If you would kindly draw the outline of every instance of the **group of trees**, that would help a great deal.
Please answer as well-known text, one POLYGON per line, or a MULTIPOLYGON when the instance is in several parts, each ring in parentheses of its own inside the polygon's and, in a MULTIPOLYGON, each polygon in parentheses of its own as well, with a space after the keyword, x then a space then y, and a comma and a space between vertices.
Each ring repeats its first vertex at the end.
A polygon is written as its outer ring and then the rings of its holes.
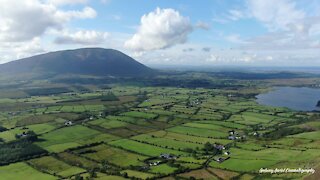
POLYGON ((108 94, 104 94, 100 97, 101 101, 118 101, 119 100, 117 96, 116 96, 111 92, 106 93, 108 94))
POLYGON ((220 149, 216 148, 216 145, 214 144, 212 144, 208 142, 206 144, 205 142, 203 149, 205 152, 205 154, 210 155, 208 154, 215 155, 222 154, 222 151, 220 149))
POLYGON ((6 143, 0 145, 0 165, 3 165, 8 164, 12 162, 16 162, 24 160, 29 159, 42 155, 47 154, 47 151, 33 144, 31 140, 26 138, 22 138, 12 142, 6 143))
POLYGON ((63 87, 58 87, 54 88, 38 88, 28 89, 24 90, 25 92, 31 96, 41 96, 48 95, 59 94, 64 93, 71 92, 71 90, 67 88, 63 87))
POLYGON ((264 138, 271 139, 278 139, 285 136, 297 134, 302 133, 307 131, 306 129, 302 129, 297 127, 285 127, 287 128, 276 129, 270 132, 265 133, 263 136, 264 138))
POLYGON ((35 132, 31 131, 28 131, 21 134, 16 134, 16 140, 7 143, 3 142, 0 146, 0 165, 3 165, 24 160, 33 158, 42 155, 47 154, 47 151, 32 143, 38 140, 38 138, 35 132))
POLYGON ((21 134, 17 134, 15 135, 16 139, 24 139, 28 141, 33 142, 37 140, 38 140, 37 134, 33 131, 26 131, 28 132, 24 132, 21 134))

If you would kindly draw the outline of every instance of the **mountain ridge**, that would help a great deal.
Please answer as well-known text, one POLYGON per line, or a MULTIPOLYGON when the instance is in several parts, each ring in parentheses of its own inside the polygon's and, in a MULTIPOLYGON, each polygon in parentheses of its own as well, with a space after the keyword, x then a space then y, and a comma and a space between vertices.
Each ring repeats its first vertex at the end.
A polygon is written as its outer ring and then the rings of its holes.
POLYGON ((156 71, 144 65, 127 55, 115 49, 93 48, 80 48, 82 49, 65 50, 50 52, 17 60, 0 65, 0 74, 10 75, 12 76, 24 74, 33 74, 37 76, 45 76, 49 74, 57 75, 66 74, 92 75, 97 76, 106 76, 133 77, 151 75, 155 74, 156 71))

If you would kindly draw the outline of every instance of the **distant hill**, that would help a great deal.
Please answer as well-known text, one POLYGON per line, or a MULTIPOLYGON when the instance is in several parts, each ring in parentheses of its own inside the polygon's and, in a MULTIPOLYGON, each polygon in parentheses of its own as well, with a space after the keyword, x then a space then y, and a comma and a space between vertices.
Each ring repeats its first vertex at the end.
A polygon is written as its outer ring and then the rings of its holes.
POLYGON ((22 77, 43 77, 59 75, 65 75, 69 74, 78 75, 106 76, 135 77, 150 75, 157 73, 154 70, 138 62, 132 58, 121 52, 113 49, 93 48, 81 48, 83 49, 69 50, 57 51, 18 60, 10 62, 0 65, 0 75, 22 77))

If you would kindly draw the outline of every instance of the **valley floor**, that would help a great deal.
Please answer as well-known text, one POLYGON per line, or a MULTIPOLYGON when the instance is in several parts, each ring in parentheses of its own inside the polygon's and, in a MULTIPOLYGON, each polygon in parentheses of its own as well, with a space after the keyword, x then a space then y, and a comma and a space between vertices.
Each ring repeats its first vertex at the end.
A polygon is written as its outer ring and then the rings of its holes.
POLYGON ((87 87, 89 91, 76 90, 72 92, 65 92, 52 95, 34 95, 27 97, 0 99, 0 164, 0 177, 6 179, 82 179, 80 178, 113 180, 122 179, 254 179, 268 178, 289 179, 314 179, 319 176, 320 160, 320 129, 319 112, 297 112, 284 108, 278 108, 259 105, 251 94, 255 94, 265 90, 256 87, 231 90, 191 88, 151 87, 125 86, 117 85, 109 89, 87 87), (284 173, 280 174, 258 173, 261 168, 273 169, 278 168, 300 168, 307 169, 312 168, 316 170, 316 174, 304 173, 284 173))

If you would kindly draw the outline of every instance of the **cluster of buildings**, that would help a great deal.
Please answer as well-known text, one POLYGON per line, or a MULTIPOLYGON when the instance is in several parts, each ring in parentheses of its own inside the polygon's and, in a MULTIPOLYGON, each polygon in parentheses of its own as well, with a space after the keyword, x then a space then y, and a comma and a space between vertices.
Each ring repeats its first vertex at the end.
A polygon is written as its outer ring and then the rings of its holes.
POLYGON ((160 153, 160 158, 162 158, 168 160, 173 159, 177 159, 177 156, 171 155, 173 154, 162 153, 161 155, 160 153))
POLYGON ((73 122, 71 121, 65 121, 64 125, 65 123, 65 126, 72 126, 73 124, 73 122))
POLYGON ((242 140, 246 139, 246 136, 244 135, 239 135, 239 133, 235 132, 237 131, 232 130, 228 132, 230 133, 229 134, 228 139, 231 140, 242 140))
POLYGON ((28 133, 24 131, 25 132, 23 132, 20 134, 15 135, 19 138, 27 137, 28 135, 28 133))

